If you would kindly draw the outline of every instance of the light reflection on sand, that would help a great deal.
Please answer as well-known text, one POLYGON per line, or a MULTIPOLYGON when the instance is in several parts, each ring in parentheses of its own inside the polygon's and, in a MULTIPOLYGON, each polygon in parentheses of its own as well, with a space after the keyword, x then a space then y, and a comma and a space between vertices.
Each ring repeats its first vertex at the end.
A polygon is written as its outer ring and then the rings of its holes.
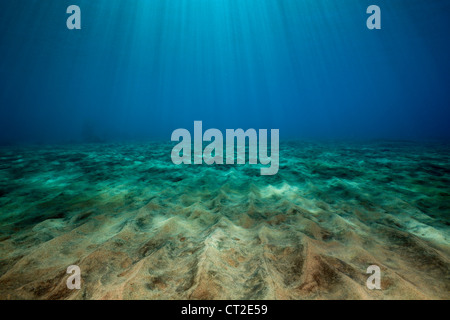
POLYGON ((380 142, 367 144, 351 143, 282 143, 280 170, 276 176, 260 176, 258 166, 174 166, 170 160, 170 144, 127 144, 0 148, 0 298, 59 299, 275 299, 400 299, 449 298, 450 286, 449 276, 450 150, 446 145, 380 142), (382 269, 382 291, 370 291, 365 286, 367 266, 377 264, 382 269), (79 264, 82 272, 82 288, 78 292, 66 289, 66 267, 79 264))

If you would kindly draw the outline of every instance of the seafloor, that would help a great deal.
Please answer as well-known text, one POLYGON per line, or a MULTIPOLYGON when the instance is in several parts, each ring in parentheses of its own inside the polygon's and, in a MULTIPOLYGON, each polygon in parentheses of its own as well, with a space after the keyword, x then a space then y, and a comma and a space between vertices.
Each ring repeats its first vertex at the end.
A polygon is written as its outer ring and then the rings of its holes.
POLYGON ((284 142, 281 147, 281 171, 275 176, 261 176, 258 166, 242 166, 172 165, 170 157, 171 145, 158 143, 126 144, 97 144, 0 148, 0 298, 51 299, 411 299, 450 299, 450 149, 449 144, 392 142, 352 143, 284 142), (80 290, 69 290, 66 286, 68 265, 78 265, 81 269, 82 285, 80 290), (367 267, 375 264, 381 267, 381 290, 366 289, 367 267))

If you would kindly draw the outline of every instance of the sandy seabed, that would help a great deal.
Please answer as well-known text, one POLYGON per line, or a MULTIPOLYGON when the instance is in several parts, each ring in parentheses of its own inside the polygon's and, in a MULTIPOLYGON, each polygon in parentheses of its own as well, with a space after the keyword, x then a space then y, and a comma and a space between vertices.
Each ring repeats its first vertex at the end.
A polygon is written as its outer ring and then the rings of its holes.
POLYGON ((447 144, 393 142, 349 143, 283 142, 280 151, 280 172, 274 176, 261 176, 259 167, 250 165, 176 166, 170 162, 171 145, 161 143, 131 144, 96 144, 0 148, 0 299, 450 299, 450 148, 447 144), (366 268, 377 264, 382 271, 381 290, 368 290, 366 268), (80 290, 68 290, 66 268, 77 264, 81 269, 82 286, 80 290))

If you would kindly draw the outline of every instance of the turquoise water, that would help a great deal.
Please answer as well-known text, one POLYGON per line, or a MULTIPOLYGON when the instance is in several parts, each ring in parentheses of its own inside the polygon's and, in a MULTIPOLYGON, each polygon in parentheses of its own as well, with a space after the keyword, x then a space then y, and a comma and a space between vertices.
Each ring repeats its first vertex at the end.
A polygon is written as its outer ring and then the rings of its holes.
POLYGON ((174 166, 170 158, 171 144, 145 143, 64 145, 49 147, 5 147, 0 150, 0 249, 2 258, 0 266, 0 298, 97 299, 103 298, 162 299, 335 299, 402 299, 449 298, 450 220, 450 150, 447 144, 395 142, 292 142, 282 142, 280 149, 280 172, 274 176, 261 176, 257 165, 174 166), (74 293, 65 287, 65 269, 72 264, 79 265, 83 273, 83 287, 74 293), (377 264, 382 268, 382 290, 369 291, 365 286, 367 266, 377 264))
POLYGON ((450 299, 450 143, 450 40, 450 0, 73 0, 1 0, 0 13, 0 298, 58 299, 450 299), (174 165, 171 161, 171 133, 180 127, 192 131, 194 121, 202 121, 204 128, 233 129, 280 129, 280 169, 275 176, 261 176, 259 165, 174 165), (66 289, 67 267, 76 264, 82 271, 82 289, 73 291, 66 289), (381 7, 382 30, 367 30, 367 8, 374 3, 381 7), (81 30, 66 29, 67 8, 72 3, 81 7, 81 30), (381 267, 381 290, 369 290, 366 286, 369 265, 381 267))

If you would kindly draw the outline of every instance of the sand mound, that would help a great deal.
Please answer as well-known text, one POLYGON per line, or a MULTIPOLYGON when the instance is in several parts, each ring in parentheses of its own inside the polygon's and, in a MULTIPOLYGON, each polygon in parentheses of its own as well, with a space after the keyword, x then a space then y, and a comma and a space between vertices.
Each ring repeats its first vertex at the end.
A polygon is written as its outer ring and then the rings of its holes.
POLYGON ((0 298, 53 299, 431 299, 450 299, 449 203, 449 149, 437 146, 421 146, 420 157, 411 152, 411 145, 338 145, 285 143, 282 148, 280 173, 272 177, 259 176, 259 168, 250 166, 175 166, 171 164, 167 145, 90 145, 43 149, 1 149, 0 220, 0 298), (374 264, 380 266, 382 273, 382 291, 366 289, 367 267, 374 264), (82 290, 68 290, 66 268, 74 264, 82 269, 82 290))

